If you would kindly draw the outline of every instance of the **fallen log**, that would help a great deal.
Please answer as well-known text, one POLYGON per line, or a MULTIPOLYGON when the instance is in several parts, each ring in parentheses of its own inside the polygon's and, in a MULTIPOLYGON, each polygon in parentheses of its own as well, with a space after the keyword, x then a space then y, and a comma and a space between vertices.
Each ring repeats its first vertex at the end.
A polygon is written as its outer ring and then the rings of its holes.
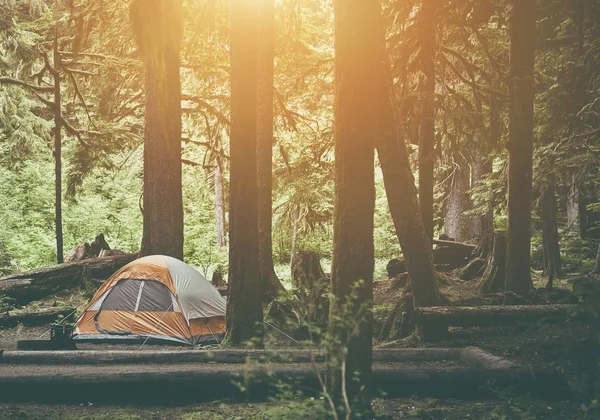
POLYGON ((416 325, 431 326, 488 327, 514 325, 518 323, 532 323, 546 321, 566 320, 577 305, 561 304, 553 304, 551 305, 529 305, 458 307, 426 307, 416 308, 414 314, 416 325))
MULTIPOLYGON (((314 366, 309 364, 291 365, 249 365, 242 369, 237 365, 212 365, 182 364, 160 369, 159 365, 150 369, 142 365, 128 366, 72 366, 67 369, 60 366, 37 366, 33 369, 24 369, 20 366, 4 366, 0 374, 0 400, 5 401, 65 402, 126 403, 189 402, 220 400, 264 400, 289 388, 280 386, 284 383, 307 395, 318 396, 323 390, 317 374, 325 375, 325 366, 321 364, 314 366)), ((537 396, 568 399, 570 395, 564 375, 549 370, 452 368, 408 367, 401 364, 374 364, 372 375, 373 393, 387 398, 411 395, 466 398, 499 396, 497 390, 507 388, 506 392, 517 395, 529 392, 537 396)))
MULTIPOLYGON (((475 245, 449 241, 434 240, 434 243, 438 245, 433 251, 434 262, 438 270, 451 270, 466 265, 475 249, 475 245)), ((390 279, 407 272, 407 267, 404 258, 400 257, 389 261, 386 267, 387 272, 390 279)))
POLYGON ((458 249, 462 250, 465 253, 469 252, 469 256, 477 247, 476 245, 460 242, 437 239, 433 239, 433 244, 439 247, 458 249))
POLYGON ((466 364, 474 368, 495 369, 516 369, 520 366, 513 362, 491 354, 478 347, 471 346, 462 350, 460 359, 466 364))
POLYGON ((75 308, 69 307, 51 307, 47 308, 34 310, 25 310, 23 309, 10 311, 5 313, 0 313, 0 327, 7 328, 13 327, 20 323, 26 326, 34 326, 47 324, 66 316, 73 312, 75 308))
POLYGON ((15 299, 18 304, 25 304, 51 295, 59 291, 77 287, 87 278, 106 279, 118 270, 136 258, 136 254, 127 254, 107 257, 89 259, 68 263, 45 267, 0 278, 0 295, 4 295, 15 299))
MULTIPOLYGON (((90 350, 66 351, 6 351, 0 355, 0 363, 7 365, 25 364, 30 365, 90 365, 141 364, 145 365, 156 364, 208 363, 243 364, 250 361, 264 363, 298 363, 325 362, 326 354, 322 349, 308 350, 299 349, 259 350, 230 349, 226 350, 184 350, 162 351, 132 350, 112 351, 90 350)), ((464 357, 463 349, 457 348, 418 348, 414 349, 373 349, 373 362, 412 362, 445 361, 459 360, 464 357)))

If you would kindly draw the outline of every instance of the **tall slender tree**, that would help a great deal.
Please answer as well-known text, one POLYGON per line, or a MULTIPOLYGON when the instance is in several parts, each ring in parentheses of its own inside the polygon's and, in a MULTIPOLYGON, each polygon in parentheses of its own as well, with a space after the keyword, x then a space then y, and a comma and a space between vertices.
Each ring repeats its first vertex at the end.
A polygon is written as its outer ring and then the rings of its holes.
POLYGON ((273 260, 272 235, 272 161, 274 138, 274 85, 275 31, 274 0, 259 0, 258 57, 258 97, 257 142, 257 171, 258 193, 258 222, 260 274, 263 290, 263 297, 267 300, 272 300, 285 291, 275 272, 273 260))
POLYGON ((382 171, 389 208, 406 263, 411 282, 415 306, 434 306, 440 304, 441 298, 434 264, 431 241, 426 232, 420 210, 414 178, 410 165, 406 145, 396 123, 395 104, 392 94, 391 78, 389 71, 382 17, 379 15, 379 23, 375 28, 376 32, 372 47, 377 56, 371 77, 376 81, 378 119, 375 126, 377 152, 382 171))
POLYGON ((56 31, 53 43, 53 67, 50 71, 54 79, 54 143, 55 177, 55 226, 57 250, 57 263, 64 263, 63 229, 62 216, 62 117, 61 72, 61 59, 58 48, 58 31, 56 31))
POLYGON ((506 286, 507 291, 522 293, 529 291, 532 287, 530 267, 533 150, 534 96, 534 71, 536 28, 536 0, 513 0, 510 23, 510 78, 509 133, 508 153, 509 157, 508 180, 508 232, 506 286))
POLYGON ((231 82, 230 180, 229 231, 230 236, 228 298, 226 322, 227 331, 225 343, 234 346, 245 345, 252 341, 256 345, 262 345, 263 331, 263 321, 259 259, 257 164, 257 59, 258 33, 258 12, 255 0, 239 0, 232 9, 230 38, 231 82))
POLYGON ((183 213, 182 190, 181 133, 181 109, 180 52, 182 36, 182 0, 134 0, 131 5, 130 16, 139 52, 144 62, 145 74, 145 112, 144 157, 143 218, 143 235, 140 256, 161 254, 183 259, 183 213))
POLYGON ((436 16, 439 0, 422 0, 419 25, 421 41, 420 57, 421 69, 421 121, 419 131, 419 202, 425 231, 429 238, 433 240, 433 221, 434 217, 433 210, 434 201, 435 125, 435 90, 436 86, 435 75, 436 70, 435 65, 437 23, 436 16))
POLYGON ((335 184, 334 229, 331 282, 331 290, 334 297, 330 310, 330 334, 343 344, 347 343, 347 350, 336 348, 330 350, 328 382, 329 390, 338 405, 342 404, 344 394, 348 396, 349 407, 342 411, 346 414, 370 407, 370 397, 369 392, 372 355, 372 317, 369 311, 352 326, 345 319, 348 305, 371 308, 373 296, 374 247, 373 238, 375 192, 374 181, 374 130, 378 112, 374 70, 377 66, 376 37, 380 11, 378 2, 358 0, 334 0, 335 24, 335 184), (349 301, 354 289, 356 301, 349 301))

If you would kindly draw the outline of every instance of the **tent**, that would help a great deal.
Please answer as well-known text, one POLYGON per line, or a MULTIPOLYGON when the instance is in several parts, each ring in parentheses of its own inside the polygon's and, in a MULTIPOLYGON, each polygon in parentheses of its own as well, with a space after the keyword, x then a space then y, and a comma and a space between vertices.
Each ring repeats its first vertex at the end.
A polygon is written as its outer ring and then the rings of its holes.
POLYGON ((195 345, 220 342, 225 334, 225 311, 226 301, 209 281, 195 269, 181 261, 167 256, 155 255, 138 259, 125 266, 106 281, 96 292, 78 319, 72 338, 77 341, 132 342, 143 342, 147 340, 195 345))

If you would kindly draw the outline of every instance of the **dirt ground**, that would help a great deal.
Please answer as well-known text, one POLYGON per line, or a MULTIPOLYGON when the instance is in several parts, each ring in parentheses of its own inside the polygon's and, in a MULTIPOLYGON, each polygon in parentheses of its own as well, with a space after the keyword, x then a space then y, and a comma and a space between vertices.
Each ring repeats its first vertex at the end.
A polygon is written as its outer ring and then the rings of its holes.
MULTIPOLYGON (((600 412, 586 409, 581 398, 587 367, 581 363, 581 343, 591 334, 584 325, 574 322, 557 324, 515 325, 503 328, 486 328, 452 329, 449 337, 443 341, 434 343, 419 343, 412 337, 392 343, 392 347, 454 347, 479 346, 492 353, 527 366, 556 368, 565 372, 575 393, 568 401, 543 401, 526 395, 515 398, 499 395, 497 399, 484 401, 440 400, 424 398, 375 400, 374 408, 377 419, 443 419, 454 420, 477 419, 600 419, 600 412)), ((224 401, 197 405, 181 406, 116 406, 98 405, 91 402, 80 405, 0 404, 0 419, 183 419, 187 420, 204 419, 318 419, 326 417, 323 401, 302 399, 292 396, 274 401, 262 403, 243 404, 224 401)), ((500 303, 501 297, 494 296, 484 299, 478 294, 476 282, 463 282, 445 274, 442 280, 442 290, 454 303, 477 304, 500 303)), ((15 328, 0 331, 0 349, 15 350, 17 340, 36 339, 47 330, 42 327, 29 328, 20 326, 15 328)), ((392 298, 400 291, 402 286, 389 281, 375 282, 375 304, 381 307, 390 304, 392 298)), ((267 342, 269 347, 295 347, 294 343, 268 327, 267 342)), ((107 345, 79 344, 79 349, 139 349, 141 345, 107 345)), ((541 292, 536 299, 558 302, 566 292, 546 297, 541 292)), ((569 280, 563 280, 557 285, 564 290, 570 289, 569 280)), ((164 349, 164 346, 146 345, 143 349, 164 349)), ((542 287, 541 280, 536 279, 538 287, 542 287)))

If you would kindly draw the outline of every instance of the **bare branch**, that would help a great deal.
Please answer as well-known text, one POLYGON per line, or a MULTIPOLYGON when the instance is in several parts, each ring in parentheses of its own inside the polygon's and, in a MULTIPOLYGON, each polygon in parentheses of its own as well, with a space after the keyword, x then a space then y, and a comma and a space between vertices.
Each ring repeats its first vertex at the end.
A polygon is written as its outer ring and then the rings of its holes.
POLYGON ((16 79, 5 77, 0 77, 0 84, 9 85, 13 85, 18 86, 40 93, 51 93, 55 90, 53 87, 45 86, 41 86, 35 85, 16 79))

